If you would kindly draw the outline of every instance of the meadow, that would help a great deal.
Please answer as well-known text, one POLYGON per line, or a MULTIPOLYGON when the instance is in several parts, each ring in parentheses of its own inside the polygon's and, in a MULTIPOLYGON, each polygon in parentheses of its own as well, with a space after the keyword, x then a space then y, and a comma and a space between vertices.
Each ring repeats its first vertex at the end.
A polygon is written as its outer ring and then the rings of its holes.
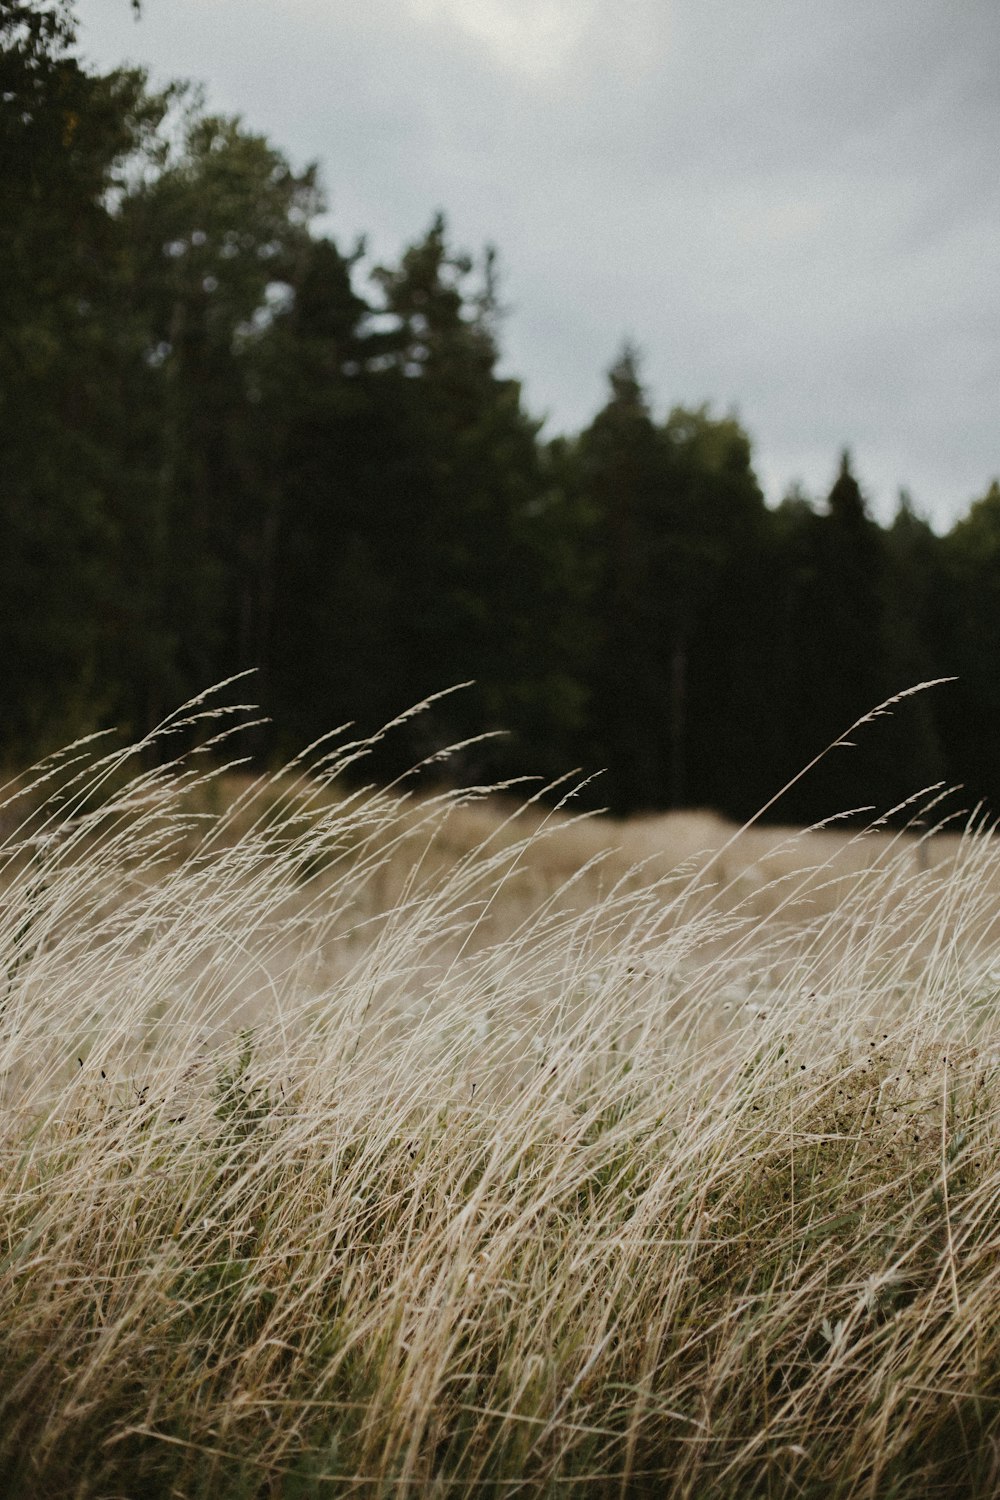
POLYGON ((240 715, 206 699, 158 730, 158 749, 81 743, 7 787, 0 811, 0 1489, 9 1497, 618 1496, 994 1496, 1000 1486, 1000 1127, 998 1119, 998 842, 942 788, 921 794, 892 826, 734 829, 711 815, 682 814, 618 823, 574 816, 571 781, 557 810, 532 786, 422 792, 419 776, 385 789, 362 784, 367 743, 332 738, 274 776, 253 777, 238 765, 240 715))

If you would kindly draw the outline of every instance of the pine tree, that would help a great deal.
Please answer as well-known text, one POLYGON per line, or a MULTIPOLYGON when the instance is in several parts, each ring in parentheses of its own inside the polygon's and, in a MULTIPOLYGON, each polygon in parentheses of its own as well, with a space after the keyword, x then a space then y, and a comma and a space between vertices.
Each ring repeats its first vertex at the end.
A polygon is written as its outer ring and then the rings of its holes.
POLYGON ((91 725, 118 702, 107 664, 121 650, 120 635, 130 591, 117 564, 121 517, 113 494, 131 457, 116 440, 122 373, 138 359, 131 309, 121 294, 122 249, 113 207, 125 188, 126 167, 150 144, 166 106, 164 97, 147 93, 141 73, 90 74, 76 58, 73 19, 69 7, 4 2, 0 7, 0 418, 4 447, 0 476, 0 649, 5 665, 0 698, 4 754, 22 756, 91 725))
POLYGON ((638 352, 627 342, 607 374, 610 390, 606 404, 579 440, 579 478, 592 520, 592 546, 595 552, 594 608, 596 643, 590 678, 591 727, 594 749, 608 772, 601 785, 617 813, 661 802, 663 793, 659 756, 663 714, 669 711, 671 685, 663 661, 664 607, 670 607, 655 569, 655 530, 665 487, 668 451, 654 422, 640 377, 638 352))

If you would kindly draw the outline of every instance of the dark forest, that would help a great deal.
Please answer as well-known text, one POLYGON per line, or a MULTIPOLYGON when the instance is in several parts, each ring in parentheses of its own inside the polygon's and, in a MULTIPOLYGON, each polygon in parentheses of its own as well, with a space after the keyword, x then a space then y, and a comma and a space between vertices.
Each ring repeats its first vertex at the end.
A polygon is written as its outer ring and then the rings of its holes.
POLYGON ((863 805, 882 811, 928 785, 962 783, 967 804, 1000 808, 1000 486, 995 480, 943 536, 902 495, 890 525, 873 520, 848 449, 831 455, 830 493, 764 499, 749 437, 736 415, 680 404, 657 416, 636 349, 625 343, 610 367, 606 403, 583 432, 550 439, 524 404, 518 382, 501 374, 502 299, 494 250, 468 254, 451 242, 444 214, 435 213, 394 265, 371 266, 363 242, 346 247, 316 229, 325 205, 316 167, 295 171, 279 148, 239 120, 214 116, 188 85, 153 92, 141 71, 95 75, 80 62, 70 13, 10 2, 0 6, 0 759, 13 769, 75 736, 110 725, 140 736, 182 700, 235 673, 255 669, 251 692, 272 721, 254 746, 262 763, 281 758, 348 719, 366 733, 429 693, 470 682, 394 735, 379 769, 387 775, 449 743, 497 729, 459 755, 448 773, 472 780, 603 771, 584 796, 619 813, 695 805, 746 818, 855 719, 889 696, 925 679, 956 678, 865 727, 857 749, 832 754, 773 809, 782 820, 808 822, 863 805))

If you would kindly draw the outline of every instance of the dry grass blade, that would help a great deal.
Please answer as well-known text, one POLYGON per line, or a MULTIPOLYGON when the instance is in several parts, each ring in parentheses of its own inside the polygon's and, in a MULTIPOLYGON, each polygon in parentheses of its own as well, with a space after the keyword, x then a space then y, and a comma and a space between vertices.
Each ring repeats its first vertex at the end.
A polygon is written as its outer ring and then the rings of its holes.
MULTIPOLYGON (((357 788, 356 765, 372 742, 327 738, 282 774, 253 780, 215 771, 196 753, 150 771, 131 753, 85 744, 39 768, 0 852, 0 1375, 2 1491, 14 1497, 431 1495, 896 1496, 997 1494, 1000 1442, 998 1002, 996 842, 985 832, 903 831, 782 833, 703 822, 704 853, 687 818, 619 827, 610 850, 608 825, 469 794, 357 788)), ((236 723, 214 697, 188 705, 162 727, 236 754, 236 723)))

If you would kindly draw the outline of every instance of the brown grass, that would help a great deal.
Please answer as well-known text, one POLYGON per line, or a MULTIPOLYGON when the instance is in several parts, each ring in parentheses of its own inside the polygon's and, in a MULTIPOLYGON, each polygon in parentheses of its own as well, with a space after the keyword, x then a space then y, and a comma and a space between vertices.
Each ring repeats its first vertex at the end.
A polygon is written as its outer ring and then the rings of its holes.
POLYGON ((914 835, 732 831, 710 816, 583 823, 475 795, 339 790, 351 746, 265 782, 231 779, 216 804, 198 758, 129 778, 127 754, 54 769, 58 804, 10 803, 0 913, 0 1339, 0 1476, 10 1496, 643 1495, 699 1497, 995 1495, 999 1387, 996 844, 984 836, 937 833, 923 854, 914 835))

